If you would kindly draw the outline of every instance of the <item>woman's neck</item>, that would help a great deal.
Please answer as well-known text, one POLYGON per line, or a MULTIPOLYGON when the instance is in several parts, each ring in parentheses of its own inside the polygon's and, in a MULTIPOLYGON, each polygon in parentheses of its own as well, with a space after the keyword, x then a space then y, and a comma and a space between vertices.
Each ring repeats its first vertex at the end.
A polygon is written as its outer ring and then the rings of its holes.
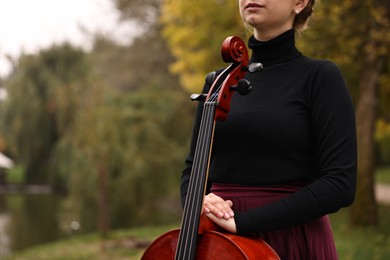
POLYGON ((254 38, 260 41, 268 41, 287 31, 292 29, 292 26, 290 26, 285 28, 283 27, 273 30, 263 30, 255 28, 254 29, 254 38))

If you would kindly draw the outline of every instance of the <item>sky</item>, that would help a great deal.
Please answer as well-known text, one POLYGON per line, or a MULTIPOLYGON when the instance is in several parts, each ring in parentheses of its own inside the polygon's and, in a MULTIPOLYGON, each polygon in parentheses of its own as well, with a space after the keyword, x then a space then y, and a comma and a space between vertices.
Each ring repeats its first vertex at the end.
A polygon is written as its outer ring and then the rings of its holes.
POLYGON ((5 76, 9 73, 11 66, 6 56, 9 56, 15 59, 22 53, 35 53, 40 49, 48 47, 54 43, 59 43, 68 41, 87 50, 91 47, 91 34, 85 32, 95 33, 99 32, 111 37, 120 42, 128 42, 136 32, 134 25, 127 23, 118 25, 119 12, 114 7, 111 0, 0 0, 0 77, 5 76))

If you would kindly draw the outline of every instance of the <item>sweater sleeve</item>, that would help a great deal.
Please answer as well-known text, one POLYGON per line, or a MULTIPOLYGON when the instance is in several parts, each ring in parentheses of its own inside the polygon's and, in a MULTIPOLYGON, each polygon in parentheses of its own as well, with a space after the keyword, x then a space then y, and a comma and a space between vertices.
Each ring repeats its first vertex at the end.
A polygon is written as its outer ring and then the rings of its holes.
POLYGON ((335 212, 341 208, 350 205, 353 201, 355 196, 356 182, 357 157, 355 117, 353 104, 340 71, 335 64, 327 61, 320 64, 314 71, 308 83, 312 87, 308 90, 311 129, 314 142, 316 172, 312 174, 314 178, 310 183, 298 191, 283 199, 259 208, 252 209, 247 212, 235 212, 235 220, 239 234, 246 234, 283 228, 303 224, 327 214, 335 212))

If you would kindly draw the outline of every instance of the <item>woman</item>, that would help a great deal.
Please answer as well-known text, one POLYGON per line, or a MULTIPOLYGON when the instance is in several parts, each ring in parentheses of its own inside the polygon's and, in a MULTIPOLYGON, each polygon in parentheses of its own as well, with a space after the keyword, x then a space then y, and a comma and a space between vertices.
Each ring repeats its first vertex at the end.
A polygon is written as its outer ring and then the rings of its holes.
MULTIPOLYGON (((252 83, 253 91, 247 96, 233 95, 227 121, 217 122, 216 126, 210 167, 209 180, 211 187, 204 200, 204 211, 209 218, 228 231, 242 235, 256 235, 269 243, 282 259, 338 259, 331 230, 327 215, 351 204, 355 195, 357 158, 354 107, 339 69, 329 61, 311 59, 301 54, 295 47, 295 32, 304 28, 313 8, 314 0, 239 0, 240 13, 245 23, 254 28, 254 33, 247 44, 252 50, 251 63, 263 63, 263 71, 247 74, 246 78, 252 83)), ((193 134, 191 147, 182 176, 181 194, 183 204, 185 199, 190 175, 202 108, 201 103, 198 108, 193 134)), ((206 83, 205 92, 210 87, 206 83)))

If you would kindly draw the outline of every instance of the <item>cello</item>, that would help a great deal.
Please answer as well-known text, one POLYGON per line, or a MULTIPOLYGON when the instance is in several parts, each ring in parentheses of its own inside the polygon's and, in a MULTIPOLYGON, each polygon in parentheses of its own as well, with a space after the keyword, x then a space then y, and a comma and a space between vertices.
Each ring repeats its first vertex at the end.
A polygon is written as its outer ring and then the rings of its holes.
POLYGON ((258 238, 245 237, 230 233, 217 226, 206 216, 202 214, 203 200, 205 193, 215 125, 216 120, 225 121, 230 108, 230 101, 235 90, 242 95, 248 94, 251 89, 250 82, 244 79, 245 73, 261 70, 263 66, 259 63, 248 66, 248 52, 245 44, 238 36, 230 36, 224 40, 221 50, 221 55, 224 61, 232 63, 216 77, 215 73, 207 75, 213 82, 208 94, 191 95, 191 100, 204 101, 203 110, 192 169, 180 228, 168 232, 155 239, 145 251, 141 259, 146 260, 190 260, 197 259, 201 260, 214 259, 234 260, 247 259, 280 259, 274 250, 264 241, 258 238))

